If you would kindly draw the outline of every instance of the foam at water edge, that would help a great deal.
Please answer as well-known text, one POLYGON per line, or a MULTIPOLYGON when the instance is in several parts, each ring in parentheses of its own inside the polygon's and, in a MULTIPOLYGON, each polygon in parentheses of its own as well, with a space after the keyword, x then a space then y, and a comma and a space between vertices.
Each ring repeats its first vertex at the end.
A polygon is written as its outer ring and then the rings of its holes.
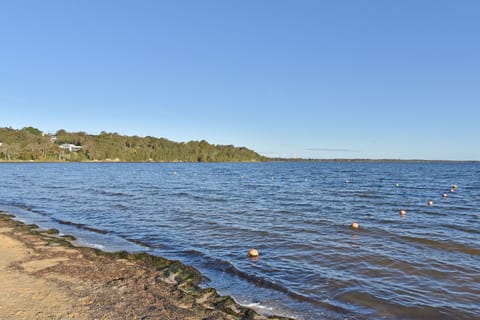
POLYGON ((254 309, 258 309, 270 311, 273 311, 273 309, 272 307, 268 307, 256 302, 254 303, 243 304, 243 306, 254 309))
POLYGON ((100 244, 87 242, 86 241, 78 240, 77 239, 77 243, 82 246, 98 249, 103 251, 105 250, 105 246, 100 244))
POLYGON ((252 309, 261 314, 269 316, 272 315, 279 315, 290 318, 298 320, 303 320, 304 318, 296 314, 294 314, 285 310, 280 310, 270 306, 266 305, 263 304, 259 302, 241 303, 237 301, 237 303, 245 307, 252 309))

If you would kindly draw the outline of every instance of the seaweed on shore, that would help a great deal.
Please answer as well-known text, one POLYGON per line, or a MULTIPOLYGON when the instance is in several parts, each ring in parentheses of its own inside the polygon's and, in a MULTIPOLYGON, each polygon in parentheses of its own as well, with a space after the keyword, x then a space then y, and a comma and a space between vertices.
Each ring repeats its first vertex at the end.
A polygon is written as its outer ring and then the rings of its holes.
POLYGON ((62 235, 61 238, 68 241, 73 241, 77 240, 76 237, 75 237, 71 235, 62 235))
POLYGON ((219 295, 215 288, 202 288, 198 285, 202 282, 202 275, 197 269, 186 265, 177 260, 171 260, 146 253, 130 253, 126 251, 110 252, 106 252, 98 249, 84 248, 85 249, 90 249, 97 255, 114 259, 122 259, 132 261, 143 264, 145 267, 153 269, 161 273, 155 278, 158 284, 165 282, 169 283, 174 282, 174 286, 180 293, 180 299, 187 304, 200 304, 210 309, 220 310, 240 320, 268 319, 275 320, 292 320, 289 318, 274 316, 265 317, 260 315, 252 309, 240 305, 230 296, 219 295))
POLYGON ((51 235, 55 235, 59 234, 59 230, 52 228, 50 229, 41 231, 41 233, 49 234, 51 235))
POLYGON ((0 209, 0 214, 1 220, 5 220, 15 218, 15 215, 11 214, 9 214, 1 210, 0 209))

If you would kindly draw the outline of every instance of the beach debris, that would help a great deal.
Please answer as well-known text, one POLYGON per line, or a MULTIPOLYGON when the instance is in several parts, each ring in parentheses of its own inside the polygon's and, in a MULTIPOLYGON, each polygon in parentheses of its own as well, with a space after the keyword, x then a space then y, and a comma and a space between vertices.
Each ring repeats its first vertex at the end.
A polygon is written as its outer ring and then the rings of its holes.
POLYGON ((448 197, 448 195, 445 191, 442 195, 443 199, 444 198, 448 197))
POLYGON ((259 256, 259 253, 257 249, 252 248, 252 249, 249 250, 248 255, 250 257, 255 258, 259 256))
POLYGON ((359 229, 360 225, 358 224, 360 223, 354 222, 351 224, 351 228, 354 229, 359 229))
POLYGON ((407 215, 406 214, 406 210, 403 210, 403 209, 399 211, 399 214, 403 216, 407 215))
POLYGON ((432 200, 428 200, 428 203, 427 201, 428 206, 433 206, 433 201, 432 200))

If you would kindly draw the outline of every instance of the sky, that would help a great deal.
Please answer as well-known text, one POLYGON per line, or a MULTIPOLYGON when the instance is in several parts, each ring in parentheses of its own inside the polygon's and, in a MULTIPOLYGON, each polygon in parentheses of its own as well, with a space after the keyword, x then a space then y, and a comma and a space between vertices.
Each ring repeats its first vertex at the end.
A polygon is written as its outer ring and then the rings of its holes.
POLYGON ((173 1, 151 0, 67 0, 17 1, 0 0, 0 127, 21 128, 32 125, 47 133, 61 129, 97 134, 102 131, 131 135, 163 137, 175 141, 206 140, 211 143, 244 146, 270 157, 480 160, 480 0, 404 0, 290 0, 177 0, 173 1))

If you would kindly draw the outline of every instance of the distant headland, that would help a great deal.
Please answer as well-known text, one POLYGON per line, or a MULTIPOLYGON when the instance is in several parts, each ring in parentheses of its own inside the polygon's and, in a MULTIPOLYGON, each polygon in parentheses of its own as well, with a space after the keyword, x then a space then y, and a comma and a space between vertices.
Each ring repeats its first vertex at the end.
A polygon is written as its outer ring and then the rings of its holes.
POLYGON ((68 132, 62 129, 52 133, 45 133, 35 127, 26 127, 22 129, 0 128, 0 161, 20 161, 59 162, 65 161, 78 162, 98 161, 105 162, 254 162, 267 161, 268 159, 245 147, 236 147, 232 145, 214 145, 204 141, 175 142, 164 138, 131 136, 127 136, 103 131, 97 135, 80 132, 68 132))

